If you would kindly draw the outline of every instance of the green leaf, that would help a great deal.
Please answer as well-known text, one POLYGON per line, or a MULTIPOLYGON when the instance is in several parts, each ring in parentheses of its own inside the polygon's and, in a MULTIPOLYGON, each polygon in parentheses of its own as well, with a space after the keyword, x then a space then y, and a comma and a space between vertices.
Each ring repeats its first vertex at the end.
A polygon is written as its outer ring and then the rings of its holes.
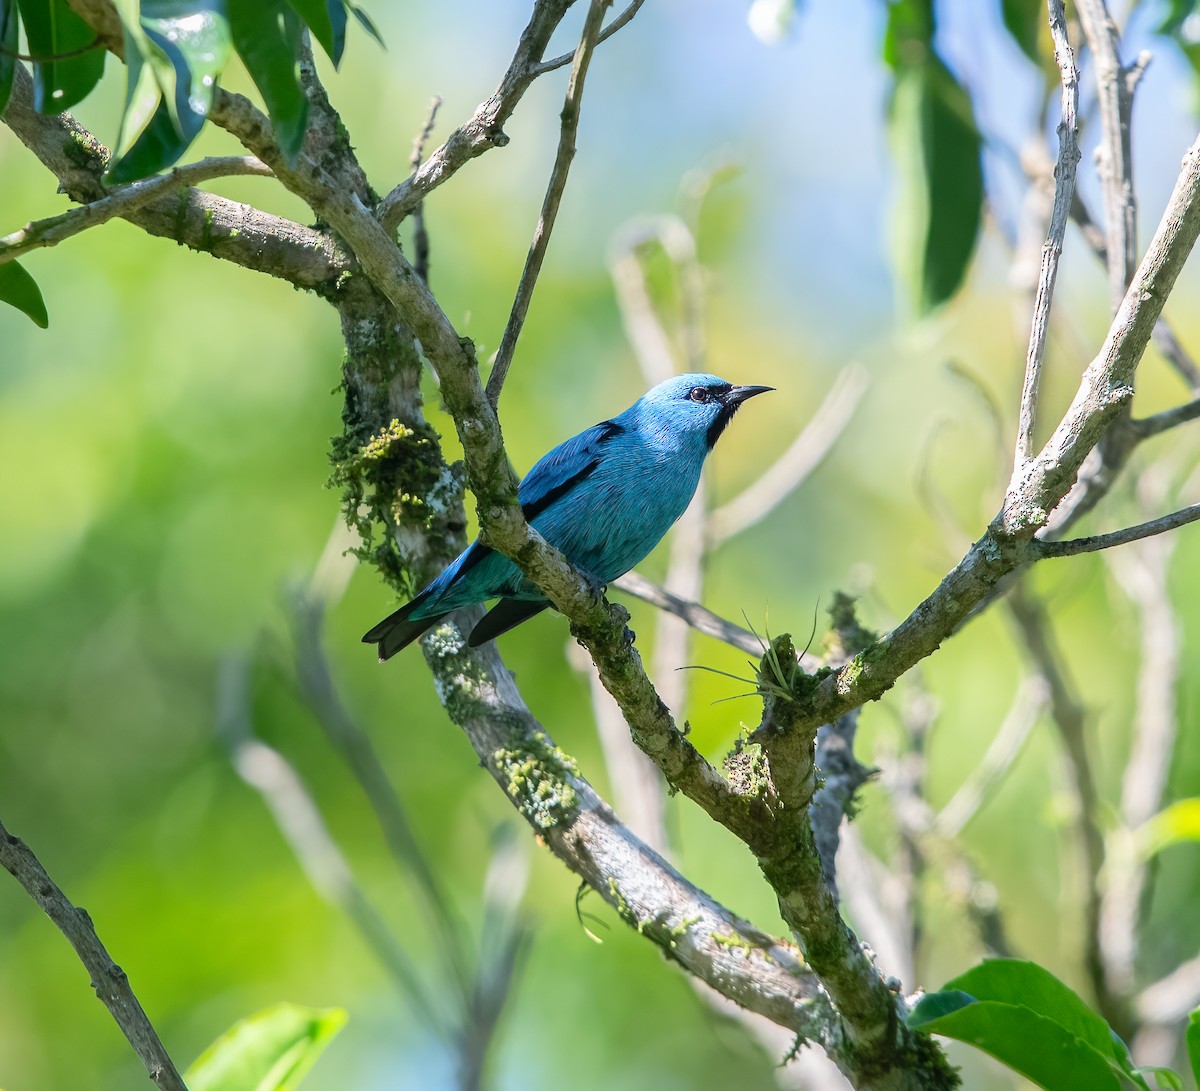
POLYGON ((289 4, 297 13, 307 26, 312 35, 321 45, 336 67, 340 62, 344 47, 345 9, 341 0, 288 0, 289 4), (341 12, 341 35, 335 34, 334 7, 341 12))
POLYGON ((932 44, 935 27, 935 16, 932 0, 891 0, 888 6, 887 19, 882 52, 884 61, 895 70, 905 67, 918 66, 927 62, 932 53, 932 44))
POLYGON ((1200 1007, 1191 1012, 1186 1032, 1186 1042, 1187 1050, 1194 1077, 1198 1085, 1200 1085, 1200 1007))
POLYGON ((1058 1024, 1099 1051, 1113 1056, 1125 1065, 1128 1052, 1102 1017, 1089 1008, 1077 994, 1044 968, 1030 961, 1015 959, 989 959, 947 983, 942 990, 961 990, 978 999, 1021 1005, 1058 1024))
POLYGON ((1121 1091, 1121 1081, 1111 1061, 1091 1046, 1072 1035, 1060 1025, 1022 1006, 991 1001, 978 1001, 924 1022, 918 1029, 972 1044, 1048 1091, 1121 1091))
POLYGON ((0 265, 0 301, 9 304, 26 314, 35 324, 44 329, 48 327, 48 316, 44 301, 39 288, 31 275, 14 260, 0 265))
POLYGON ((160 101, 151 118, 126 153, 117 161, 111 165, 106 175, 106 180, 115 184, 122 184, 150 176, 175 164, 187 149, 188 143, 179 136, 166 104, 160 101))
POLYGON ((128 66, 126 105, 110 179, 128 181, 154 173, 178 161, 204 125, 219 78, 233 51, 225 0, 116 0, 124 31, 126 61, 128 66), (164 117, 173 131, 168 133, 164 117))
POLYGON ((1040 66, 1042 62, 1040 43, 1043 27, 1049 21, 1044 0, 1001 0, 1003 23, 1010 35, 1025 55, 1035 64, 1040 66))
POLYGON ((0 116, 2 116, 11 91, 15 66, 15 59, 14 55, 17 51, 19 23, 16 0, 0 0, 0 116))
POLYGON ((333 30, 333 41, 334 49, 332 55, 336 63, 339 63, 344 50, 348 17, 344 0, 327 0, 327 7, 330 20, 333 30))
POLYGON ((351 5, 350 9, 359 23, 370 36, 382 47, 386 49, 385 43, 379 31, 374 23, 364 9, 356 5, 351 5))
MULTIPOLYGON (((935 54, 929 53, 918 63, 899 63, 887 124, 900 179, 893 226, 896 267, 918 317, 948 300, 964 282, 982 222, 984 195, 980 135, 975 124, 969 95, 935 54)), ((897 56, 915 55, 913 45, 895 44, 897 56)))
POLYGON ((293 9, 281 0, 229 0, 229 13, 234 45, 261 94, 268 109, 280 148, 289 160, 294 161, 303 140, 307 116, 307 100, 300 85, 298 57, 303 25, 293 9))
POLYGON ((937 992, 924 995, 914 1007, 907 1020, 908 1027, 917 1030, 925 1030, 929 1024, 940 1018, 977 1001, 975 997, 963 991, 946 988, 937 992))
POLYGON ((1200 797, 1191 797, 1172 804, 1151 818, 1138 832, 1145 856, 1151 856, 1172 845, 1182 842, 1200 840, 1200 797))
POLYGON ((225 0, 140 0, 140 22, 146 37, 170 63, 170 79, 160 79, 160 84, 180 135, 189 142, 199 130, 210 108, 219 77, 232 53, 232 42, 225 0))
POLYGON ((62 0, 20 0, 20 9, 30 53, 40 59, 33 63, 34 107, 40 113, 59 113, 78 103, 90 93, 103 74, 106 52, 97 42, 95 32, 62 0))
POLYGON ((1174 35, 1178 33, 1189 16, 1194 13, 1200 4, 1200 0, 1168 0, 1166 7, 1166 12, 1162 21, 1157 28, 1159 34, 1174 35))
POLYGON ((924 997, 909 1016, 910 1027, 971 1043, 1050 1091, 1117 1091, 1128 1083, 1147 1089, 1145 1078, 1134 1068, 1126 1047, 1099 1015, 1089 1009, 1073 991, 1038 965, 1020 960, 989 960, 947 983, 942 991, 924 997))
POLYGON ((1157 1086, 1171 1091, 1185 1091, 1185 1085, 1180 1075, 1170 1068, 1159 1066, 1140 1066, 1137 1070, 1139 1074, 1153 1075, 1157 1086))
POLYGON ((186 1071, 184 1079, 190 1091, 289 1091, 296 1087, 346 1021, 346 1013, 340 1009, 317 1010, 290 1004, 278 1004, 238 1022, 213 1043, 186 1071))

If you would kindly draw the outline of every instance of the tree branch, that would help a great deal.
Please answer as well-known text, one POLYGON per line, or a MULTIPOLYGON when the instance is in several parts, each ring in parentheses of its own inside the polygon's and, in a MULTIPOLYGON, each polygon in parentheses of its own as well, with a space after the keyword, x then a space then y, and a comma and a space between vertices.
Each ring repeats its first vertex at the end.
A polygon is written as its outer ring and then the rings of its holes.
MULTIPOLYGON (((353 260, 329 235, 231 200, 188 187, 177 193, 156 197, 123 217, 148 233, 171 240, 241 266, 279 278, 328 298, 334 298, 347 277, 357 269, 353 260)), ((110 157, 110 151, 68 113, 52 116, 37 114, 32 107, 32 77, 20 66, 15 69, 12 93, 2 120, 54 175, 69 198, 85 206, 110 196, 101 181, 110 157)))
MULTIPOLYGON (((1107 555, 1109 567, 1138 612, 1140 633, 1139 664, 1134 730, 1122 780, 1120 819, 1123 832, 1141 828, 1161 807, 1175 746, 1177 724, 1176 695, 1180 667, 1182 635, 1171 601, 1168 579, 1175 538, 1158 537, 1145 539, 1137 549, 1107 555)), ((1100 917, 1100 943, 1110 988, 1127 997, 1135 992, 1135 966, 1145 905, 1149 895, 1149 863, 1131 836, 1110 836, 1100 917)), ((1166 490, 1161 474, 1144 474, 1139 492, 1141 503, 1160 502, 1166 490)))
POLYGON ((232 768, 247 785, 257 791, 314 890, 327 901, 341 909, 356 926, 367 944, 388 972, 411 1011, 425 1028, 444 1040, 450 1038, 445 1017, 434 1002, 409 956, 367 897, 329 831, 306 785, 283 755, 254 736, 250 716, 250 665, 245 655, 226 655, 219 668, 217 691, 217 732, 227 749, 232 768))
POLYGON ((0 865, 14 877, 64 935, 91 976, 92 986, 101 1002, 105 1005, 146 1069, 152 1081, 163 1091, 187 1091, 184 1083, 135 995, 123 970, 115 964, 99 938, 89 915, 70 901, 50 877, 29 847, 0 823, 0 865))
POLYGON ((1062 0, 1048 0, 1050 28, 1062 86, 1061 99, 1061 120, 1058 127, 1059 155, 1054 169, 1055 187, 1050 224, 1043 248, 1021 398, 1014 465, 1015 476, 1032 456, 1041 378, 1053 293, 1074 191, 1076 169, 1080 156, 1078 141, 1078 74, 1066 29, 1066 19, 1062 0))
POLYGON ((868 385, 866 372, 856 364, 840 371, 831 389, 801 432, 777 460, 739 494, 711 513, 708 528, 708 548, 714 548, 760 522, 802 484, 827 456, 848 425, 868 385))
POLYGON ((1037 541, 1038 554, 1043 557, 1064 557, 1102 550, 1130 543, 1179 528, 1200 518, 1200 504, 1195 504, 1141 524, 1104 534, 1062 541, 1037 541))
POLYGON ((535 0, 534 9, 508 68, 495 92, 477 108, 473 116, 451 134, 449 138, 430 155, 421 168, 393 189, 379 204, 377 215, 389 236, 430 192, 452 177, 464 164, 494 147, 505 147, 510 140, 502 129, 530 85, 539 74, 537 68, 552 35, 574 0, 535 0))
POLYGON ((613 0, 592 0, 574 59, 561 114, 560 137, 556 155, 540 213, 512 307, 486 388, 487 396, 493 407, 497 405, 528 310, 549 243, 572 161, 575 155, 583 89, 591 57, 597 42, 604 13, 613 0))
MULTIPOLYGON (((607 40, 629 23, 642 7, 644 0, 634 0, 603 30, 597 41, 597 45, 607 40)), ((534 76, 540 76, 569 64, 575 56, 575 52, 569 52, 547 61, 537 64, 534 69, 534 76)))
POLYGON ((1000 514, 937 588, 898 626, 814 688, 803 723, 823 724, 887 691, 901 674, 930 654, 980 606, 993 597, 1004 578, 1042 556, 1043 541, 1029 541, 1063 499, 1085 459, 1132 393, 1131 381, 1165 301, 1200 231, 1200 143, 1198 139, 1188 150, 1164 215, 1098 354, 1086 370, 1073 401, 1048 442, 1008 490, 1000 514))
POLYGON ((28 223, 25 227, 0 239, 0 265, 36 249, 52 247, 89 228, 101 225, 116 217, 126 217, 150 201, 173 191, 215 178, 242 175, 272 176, 270 169, 254 157, 214 157, 171 169, 167 174, 146 179, 123 186, 108 196, 56 216, 28 223))
MULTIPOLYGON (((556 748, 527 709, 493 645, 468 650, 459 628, 447 622, 435 630, 422 646, 448 714, 462 727, 485 766, 550 850, 600 894, 625 921, 663 949, 664 954, 735 1002, 838 1054, 842 1044, 840 1022, 818 980, 793 947, 761 932, 695 887, 621 824, 575 767, 573 760, 556 748)), ((463 614, 463 627, 483 612, 476 608, 463 614)))

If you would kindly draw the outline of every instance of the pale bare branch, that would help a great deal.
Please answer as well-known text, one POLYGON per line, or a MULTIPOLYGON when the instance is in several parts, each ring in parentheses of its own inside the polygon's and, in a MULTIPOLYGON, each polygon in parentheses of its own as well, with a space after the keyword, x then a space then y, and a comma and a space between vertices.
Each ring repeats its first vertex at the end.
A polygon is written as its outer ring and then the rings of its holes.
POLYGON ((1038 552, 1043 557, 1062 557, 1097 551, 1123 545, 1179 528, 1200 518, 1200 504, 1195 504, 1141 524, 1104 534, 1060 541, 1038 541, 1038 552))
POLYGON ((1034 675, 1022 681, 1012 704, 983 757, 936 817, 935 827, 940 836, 956 837, 978 812, 988 798, 1010 770, 1022 751, 1031 731, 1049 701, 1049 690, 1044 676, 1034 675))
POLYGON ((865 369, 852 365, 840 371, 833 386, 806 426, 778 459, 742 492, 710 514, 708 539, 710 548, 714 548, 760 522, 801 485, 823 460, 846 428, 868 385, 865 369))
MULTIPOLYGON (((606 41, 631 21, 643 5, 644 0, 634 0, 608 25, 604 28, 598 40, 597 45, 606 41)), ((574 53, 565 53, 555 58, 535 65, 533 75, 539 76, 555 70, 570 63, 574 57, 574 53)))
POLYGON ((101 225, 116 217, 125 217, 150 201, 174 191, 216 178, 243 175, 271 176, 271 170, 255 157, 212 157, 190 164, 173 168, 165 174, 142 180, 120 187, 108 196, 56 216, 29 223, 22 229, 0 238, 0 265, 33 250, 55 246, 89 228, 101 225))
POLYGON ((1055 189, 1050 223, 1043 247, 1032 320, 1020 406, 1014 465, 1014 474, 1032 457, 1042 370, 1044 360, 1053 293, 1074 191, 1076 169, 1080 156, 1078 141, 1078 76, 1073 53, 1067 34, 1063 0, 1048 0, 1050 26, 1061 83, 1061 120, 1058 127, 1059 155, 1054 171, 1055 189))
POLYGON ((493 407, 497 405, 528 310, 547 250, 575 152, 583 89, 592 54, 596 45, 604 13, 613 0, 592 0, 575 57, 561 113, 560 136, 556 155, 540 213, 512 307, 486 387, 486 394, 493 407))

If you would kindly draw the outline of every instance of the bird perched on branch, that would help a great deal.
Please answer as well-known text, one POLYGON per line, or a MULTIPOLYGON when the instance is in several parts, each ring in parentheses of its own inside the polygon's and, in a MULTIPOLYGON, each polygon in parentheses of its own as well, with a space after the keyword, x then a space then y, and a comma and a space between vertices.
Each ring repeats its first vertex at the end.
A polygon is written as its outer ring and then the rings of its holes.
MULTIPOLYGON (((655 386, 624 412, 576 435, 547 453, 522 480, 517 495, 527 521, 575 566, 604 586, 639 564, 684 512, 697 487, 705 459, 743 401, 773 388, 762 386, 735 386, 709 373, 678 375, 655 386)), ((388 659, 455 609, 497 598, 501 600, 474 628, 467 642, 473 648, 505 632, 551 605, 542 592, 511 560, 476 540, 419 594, 364 635, 363 642, 377 644, 380 661, 388 659)))

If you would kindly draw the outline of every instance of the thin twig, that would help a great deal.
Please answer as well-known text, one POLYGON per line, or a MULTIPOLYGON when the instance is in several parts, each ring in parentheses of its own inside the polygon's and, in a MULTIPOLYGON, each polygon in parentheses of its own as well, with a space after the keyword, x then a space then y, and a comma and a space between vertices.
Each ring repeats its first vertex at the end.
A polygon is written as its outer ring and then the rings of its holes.
POLYGON ((243 175, 272 176, 270 168, 253 156, 210 157, 192 164, 172 168, 166 174, 131 183, 116 190, 110 195, 53 217, 31 222, 19 230, 0 239, 0 265, 33 250, 55 246, 89 228, 101 225, 114 218, 128 215, 147 203, 174 191, 216 178, 243 175))
MULTIPOLYGON (((1165 317, 1160 316, 1154 328, 1152 336, 1155 346, 1176 372, 1194 392, 1200 392, 1200 368, 1182 345, 1165 317)), ((1072 202, 1071 218, 1079 229, 1085 241, 1098 259, 1103 263, 1107 263, 1106 243, 1102 229, 1096 224, 1084 200, 1077 191, 1072 202)))
POLYGON ((1139 437, 1143 440, 1200 417, 1200 397, 1179 406, 1149 416, 1131 421, 1131 425, 1139 437))
POLYGON ((695 238, 684 220, 675 214, 640 216, 627 223, 616 234, 608 261, 624 329, 648 385, 654 385, 677 373, 677 352, 657 311, 648 286, 643 255, 652 244, 657 243, 677 270, 682 300, 684 340, 683 362, 687 371, 703 371, 703 338, 699 314, 703 300, 702 282, 696 257, 695 238))
POLYGON ((484 919, 481 962, 476 980, 467 1001, 457 1039, 459 1091, 477 1091, 485 1085, 485 1067, 505 1005, 510 997, 532 943, 533 931, 519 909, 528 882, 530 867, 528 843, 506 827, 502 827, 500 839, 492 855, 483 888, 484 919))
POLYGON ((657 768, 631 740, 629 729, 618 705, 602 684, 586 652, 572 639, 566 649, 568 661, 588 683, 593 714, 604 760, 605 771, 612 790, 615 807, 625 824, 655 852, 668 856, 669 848, 665 816, 665 796, 662 777, 657 768))
POLYGON ((30 848, 0 823, 0 865, 14 877, 64 935, 91 976, 92 986, 140 1059, 151 1079, 163 1091, 186 1091, 185 1085, 131 987, 126 973, 114 962, 98 936, 88 913, 73 904, 51 878, 30 848))
POLYGON ((1066 19, 1062 0, 1048 0, 1050 28, 1062 86, 1061 99, 1061 120, 1058 127, 1059 153, 1054 171, 1055 189, 1050 224, 1042 251, 1021 399, 1014 465, 1014 473, 1032 457, 1040 387, 1053 293, 1074 191, 1076 169, 1080 156, 1078 141, 1078 73, 1066 29, 1066 19))
MULTIPOLYGON (((296 649, 295 670, 301 694, 330 742, 341 755, 369 801, 390 850, 402 873, 410 878, 421 896, 420 900, 430 931, 439 939, 439 952, 464 999, 472 990, 464 924, 418 839, 406 810, 365 730, 350 714, 339 695, 322 644, 324 609, 322 601, 300 594, 292 600, 296 649)), ((338 559, 353 568, 353 559, 344 555, 338 559)))
POLYGON ((601 27, 604 13, 613 0, 592 0, 575 56, 561 114, 560 137, 556 156, 538 220, 514 301, 486 387, 486 394, 493 407, 497 405, 527 313, 548 246, 565 187, 570 166, 575 154, 584 82, 601 27))
POLYGON ((1070 770, 1076 805, 1075 824, 1083 854, 1085 875, 1083 940, 1085 969, 1100 1011, 1120 1033, 1126 1030, 1122 1005, 1108 988, 1099 942, 1101 877, 1105 856, 1104 838, 1100 827, 1099 800, 1088 745, 1085 712, 1074 694, 1041 604, 1030 595, 1023 583, 1016 586, 1006 601, 1035 670, 1043 677, 1048 687, 1051 719, 1059 734, 1070 770))
POLYGON ((1185 1019, 1191 1010, 1200 1004, 1200 954, 1179 966, 1165 976, 1144 989, 1136 999, 1136 1009, 1140 1018, 1147 1023, 1167 1024, 1185 1019))
POLYGON ((479 105, 470 119, 452 132, 445 142, 432 152, 421 168, 398 185, 380 202, 375 215, 390 235, 431 190, 443 184, 468 162, 492 148, 506 146, 510 139, 502 129, 528 88, 537 77, 536 68, 552 35, 571 5, 572 0, 535 0, 534 9, 524 30, 512 59, 497 88, 489 98, 479 105))
MULTIPOLYGON (((424 219, 423 201, 413 211, 414 272, 428 285, 429 279, 429 242, 424 219)), ((419 169, 425 145, 428 141, 434 127, 438 110, 442 104, 441 97, 435 95, 431 100, 426 120, 421 130, 414 139, 410 165, 414 173, 419 169)))
POLYGON ((829 392, 806 426, 778 459, 738 495, 711 513, 709 521, 708 548, 714 548, 760 522, 801 485, 826 457, 847 426, 868 385, 867 375, 863 368, 852 364, 841 371, 829 392))
MULTIPOLYGON (((597 45, 605 41, 629 23, 642 6, 645 0, 633 0, 624 11, 611 22, 602 32, 597 41, 597 45)), ((548 61, 541 62, 533 67, 533 76, 540 76, 564 66, 572 61, 574 53, 570 51, 548 61)))
POLYGON ((412 962, 357 883, 344 856, 326 826, 305 784, 284 756, 254 737, 249 714, 249 664, 246 656, 230 655, 222 662, 218 680, 217 729, 238 775, 259 793, 315 891, 345 912, 391 975, 414 1014, 430 1030, 445 1041, 449 1036, 443 1015, 435 1007, 412 962))
MULTIPOLYGON (((1135 549, 1105 555, 1111 571, 1138 611, 1140 640, 1136 712, 1129 755, 1124 768, 1120 811, 1121 825, 1125 833, 1141 828, 1161 807, 1175 745, 1177 725, 1176 693, 1179 677, 1182 638, 1179 622, 1172 607, 1168 579, 1176 538, 1157 536, 1143 540, 1135 549)), ((1150 892, 1148 862, 1131 835, 1112 837, 1105 878, 1100 937, 1110 988, 1127 996, 1135 990, 1135 969, 1143 911, 1150 892)), ((1139 499, 1146 508, 1162 502, 1167 492, 1166 473, 1156 466, 1158 472, 1144 474, 1139 483, 1139 499)))
POLYGON ((1105 0, 1077 0, 1078 15, 1093 58, 1103 134, 1097 156, 1105 203, 1105 231, 1111 308, 1115 313, 1120 306, 1136 266, 1136 201, 1133 187, 1130 124, 1135 79, 1129 79, 1131 73, 1140 73, 1139 64, 1127 69, 1122 65, 1119 54, 1120 37, 1105 0))
POLYGON ((977 813, 1020 755, 1035 723, 1047 704, 1049 695, 1045 677, 1035 675, 1024 680, 1010 708, 983 757, 937 816, 935 824, 938 833, 946 837, 956 837, 977 813))
POLYGON ((613 582, 613 587, 681 618, 697 631, 721 641, 750 654, 761 655, 763 651, 762 641, 749 630, 724 619, 697 603, 680 598, 648 580, 636 572, 630 572, 613 582))
POLYGON ((1074 556, 1082 553, 1093 552, 1126 544, 1181 527, 1200 518, 1200 504, 1195 504, 1141 524, 1104 534, 1061 541, 1036 541, 1040 556, 1045 558, 1074 556))

